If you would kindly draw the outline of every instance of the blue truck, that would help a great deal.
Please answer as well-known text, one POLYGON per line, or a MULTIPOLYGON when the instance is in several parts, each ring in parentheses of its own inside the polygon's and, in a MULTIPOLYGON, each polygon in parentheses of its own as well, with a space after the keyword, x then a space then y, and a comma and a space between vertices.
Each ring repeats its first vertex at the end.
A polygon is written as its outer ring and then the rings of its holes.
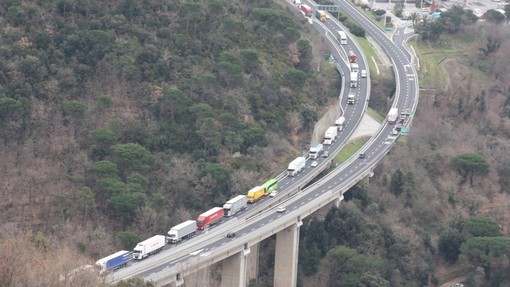
POLYGON ((132 252, 123 250, 117 252, 113 254, 98 260, 96 263, 100 271, 100 273, 105 273, 103 272, 115 270, 124 266, 132 259, 132 252))

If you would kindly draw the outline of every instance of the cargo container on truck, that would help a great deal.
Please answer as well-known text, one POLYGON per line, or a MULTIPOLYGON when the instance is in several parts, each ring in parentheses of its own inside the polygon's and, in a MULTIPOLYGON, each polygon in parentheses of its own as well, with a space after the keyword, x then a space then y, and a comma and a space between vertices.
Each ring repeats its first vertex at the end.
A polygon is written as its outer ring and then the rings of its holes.
POLYGON ((323 149, 323 145, 322 144, 318 144, 315 146, 310 148, 309 155, 309 156, 311 159, 315 159, 319 158, 321 153, 322 153, 323 149))
POLYGON ((359 67, 358 63, 350 63, 351 71, 354 72, 358 73, 359 71, 359 67))
POLYGON ((356 72, 351 72, 350 75, 350 87, 353 88, 357 87, 358 77, 358 73, 356 72))
POLYGON ((172 243, 173 244, 181 241, 186 238, 193 236, 196 232, 197 228, 197 224, 195 220, 188 220, 173 227, 168 231, 166 239, 168 243, 172 243))
POLYGON ((306 161, 306 158, 304 157, 299 157, 295 159, 289 164, 287 171, 287 175, 292 177, 295 176, 304 169, 306 161))
POLYGON ((273 178, 265 182, 262 186, 264 189, 265 193, 270 195, 271 194, 275 191, 277 190, 278 186, 278 182, 277 180, 273 178))
POLYGON ((345 117, 342 116, 335 121, 335 126, 336 126, 338 131, 339 131, 343 130, 345 123, 345 117))
POLYGON ((346 45, 347 43, 347 36, 345 32, 343 31, 337 31, 337 32, 339 36, 338 41, 339 41, 341 45, 346 45))
POLYGON ((241 211, 247 207, 247 200, 245 195, 239 195, 235 197, 226 202, 223 206, 224 214, 224 216, 228 217, 232 216, 241 211))
POLYGON ((356 63, 357 61, 357 57, 355 53, 351 50, 348 51, 349 62, 352 63, 356 63))
POLYGON ((312 16, 312 8, 309 6, 305 4, 302 4, 300 8, 302 12, 303 12, 305 16, 310 17, 312 16))
POLYGON ((301 5, 301 0, 295 0, 294 3, 296 6, 300 7, 301 5))
POLYGON ((327 16, 326 12, 325 12, 321 10, 317 10, 316 13, 316 18, 320 20, 321 22, 325 22, 327 20, 327 16))
POLYGON ((348 95, 347 104, 352 105, 355 103, 355 95, 351 93, 348 95))
POLYGON ((156 235, 152 237, 141 242, 137 244, 133 251, 133 258, 139 260, 143 259, 151 255, 159 252, 162 250, 166 243, 166 239, 164 235, 156 235))
POLYGON ((247 202, 249 203, 253 203, 257 201, 267 194, 262 186, 257 186, 248 191, 247 198, 247 202))
POLYGON ((398 108, 391 108, 388 114, 387 119, 388 123, 393 124, 397 121, 398 113, 398 108))
POLYGON ((99 259, 96 263, 96 265, 99 269, 100 274, 105 273, 103 272, 115 270, 124 266, 132 259, 132 252, 123 250, 115 253, 106 257, 99 259))
POLYGON ((328 145, 333 143, 337 136, 337 133, 338 131, 336 126, 330 126, 326 131, 324 139, 324 144, 328 145))
POLYGON ((197 225, 198 229, 203 230, 210 225, 217 223, 222 219, 224 215, 224 211, 223 208, 219 207, 215 207, 201 214, 197 219, 197 225))

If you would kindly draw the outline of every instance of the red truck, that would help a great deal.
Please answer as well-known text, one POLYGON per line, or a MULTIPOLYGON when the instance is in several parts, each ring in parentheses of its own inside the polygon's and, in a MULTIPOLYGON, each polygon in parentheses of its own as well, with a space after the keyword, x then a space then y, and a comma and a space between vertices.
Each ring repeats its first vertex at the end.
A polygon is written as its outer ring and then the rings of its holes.
POLYGON ((301 10, 304 14, 305 16, 310 17, 312 16, 312 8, 309 6, 305 4, 302 4, 301 6, 301 10))
POLYGON ((197 228, 201 230, 203 230, 208 226, 216 223, 222 219, 224 215, 224 211, 223 208, 219 207, 215 207, 201 214, 197 219, 197 228))
POLYGON ((350 50, 348 53, 348 55, 350 63, 357 63, 357 58, 356 54, 352 51, 350 50))

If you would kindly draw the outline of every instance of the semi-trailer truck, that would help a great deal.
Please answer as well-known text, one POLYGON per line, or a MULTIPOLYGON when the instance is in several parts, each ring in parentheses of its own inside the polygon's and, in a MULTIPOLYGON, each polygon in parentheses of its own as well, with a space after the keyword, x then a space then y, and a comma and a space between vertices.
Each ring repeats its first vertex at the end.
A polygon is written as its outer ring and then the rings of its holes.
POLYGON ((324 138, 324 144, 329 145, 333 143, 337 136, 337 133, 338 131, 336 126, 330 126, 326 131, 324 138))
POLYGON ((177 225, 173 227, 168 231, 166 239, 167 243, 171 243, 174 244, 181 241, 186 238, 193 236, 196 233, 197 229, 197 224, 195 220, 188 220, 184 222, 177 225))
POLYGON ((347 104, 352 105, 355 103, 355 95, 351 93, 348 95, 347 104))
POLYGON ((245 195, 239 195, 235 197, 226 202, 223 206, 224 214, 224 216, 228 217, 232 216, 241 211, 247 207, 247 200, 245 195))
POLYGON ((224 211, 223 208, 219 207, 215 207, 201 214, 197 219, 197 225, 198 229, 203 230, 210 225, 217 223, 222 219, 224 215, 224 211))
POLYGON ((312 16, 312 8, 309 6, 305 4, 302 4, 301 6, 301 10, 304 14, 305 16, 310 17, 312 16))
POLYGON ((350 83, 350 87, 353 88, 357 87, 358 77, 358 73, 356 72, 351 72, 350 75, 351 80, 350 83))
POLYGON ((319 158, 321 153, 322 153, 323 149, 323 145, 322 144, 318 144, 314 147, 311 147, 309 152, 309 156, 311 159, 315 159, 319 158))
POLYGON ((143 259, 153 254, 155 254, 161 251, 165 245, 166 243, 166 239, 164 235, 156 235, 152 237, 141 242, 137 244, 133 251, 133 258, 139 260, 143 259))
POLYGON ((345 32, 339 30, 338 32, 337 30, 338 36, 339 34, 338 41, 339 41, 341 45, 346 45, 347 43, 347 36, 345 32))
POLYGON ((343 130, 345 123, 345 117, 342 116, 335 121, 335 126, 336 126, 338 131, 339 131, 343 130))
POLYGON ((304 169, 306 161, 306 158, 304 157, 299 157, 295 159, 290 163, 289 164, 287 171, 287 175, 292 177, 295 176, 304 169))
POLYGON ((357 57, 355 53, 351 50, 348 51, 349 62, 352 63, 356 63, 357 61, 357 57))
POLYGON ((398 113, 398 108, 391 108, 387 116, 387 119, 388 123, 393 124, 397 121, 398 113))
POLYGON ((106 257, 99 259, 96 263, 96 265, 99 269, 100 274, 104 273, 105 272, 115 270, 124 266, 132 259, 132 252, 124 250, 115 253, 106 257))
POLYGON ((247 202, 249 203, 253 203, 257 201, 267 194, 262 186, 257 186, 248 191, 247 198, 247 202))
POLYGON ((358 63, 350 63, 352 73, 353 72, 354 72, 358 73, 359 71, 359 67, 358 63))

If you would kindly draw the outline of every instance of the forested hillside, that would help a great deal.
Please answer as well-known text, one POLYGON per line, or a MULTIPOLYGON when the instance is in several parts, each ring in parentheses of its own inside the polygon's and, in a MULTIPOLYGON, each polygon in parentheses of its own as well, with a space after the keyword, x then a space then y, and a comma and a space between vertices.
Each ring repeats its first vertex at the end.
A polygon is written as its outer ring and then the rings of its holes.
MULTIPOLYGON (((334 102, 340 89, 339 75, 326 67, 318 74, 310 39, 314 37, 303 19, 294 16, 292 11, 269 0, 249 1, 162 1, 158 0, 80 1, 69 0, 31 1, 6 0, 0 2, 0 176, 2 184, 0 190, 0 250, 12 249, 15 242, 34 242, 46 252, 60 253, 64 247, 93 260, 123 248, 133 248, 133 244, 152 235, 165 233, 171 226, 224 202, 234 195, 241 194, 280 171, 288 160, 297 155, 308 141, 311 128, 323 108, 334 102)), ((25 261, 11 252, 2 252, 0 286, 21 286, 20 280, 33 283, 25 286, 37 286, 37 276, 23 270, 25 261), (2 267, 9 259, 20 264, 17 270, 2 267)), ((75 268, 80 262, 76 261, 61 268, 75 268)))

